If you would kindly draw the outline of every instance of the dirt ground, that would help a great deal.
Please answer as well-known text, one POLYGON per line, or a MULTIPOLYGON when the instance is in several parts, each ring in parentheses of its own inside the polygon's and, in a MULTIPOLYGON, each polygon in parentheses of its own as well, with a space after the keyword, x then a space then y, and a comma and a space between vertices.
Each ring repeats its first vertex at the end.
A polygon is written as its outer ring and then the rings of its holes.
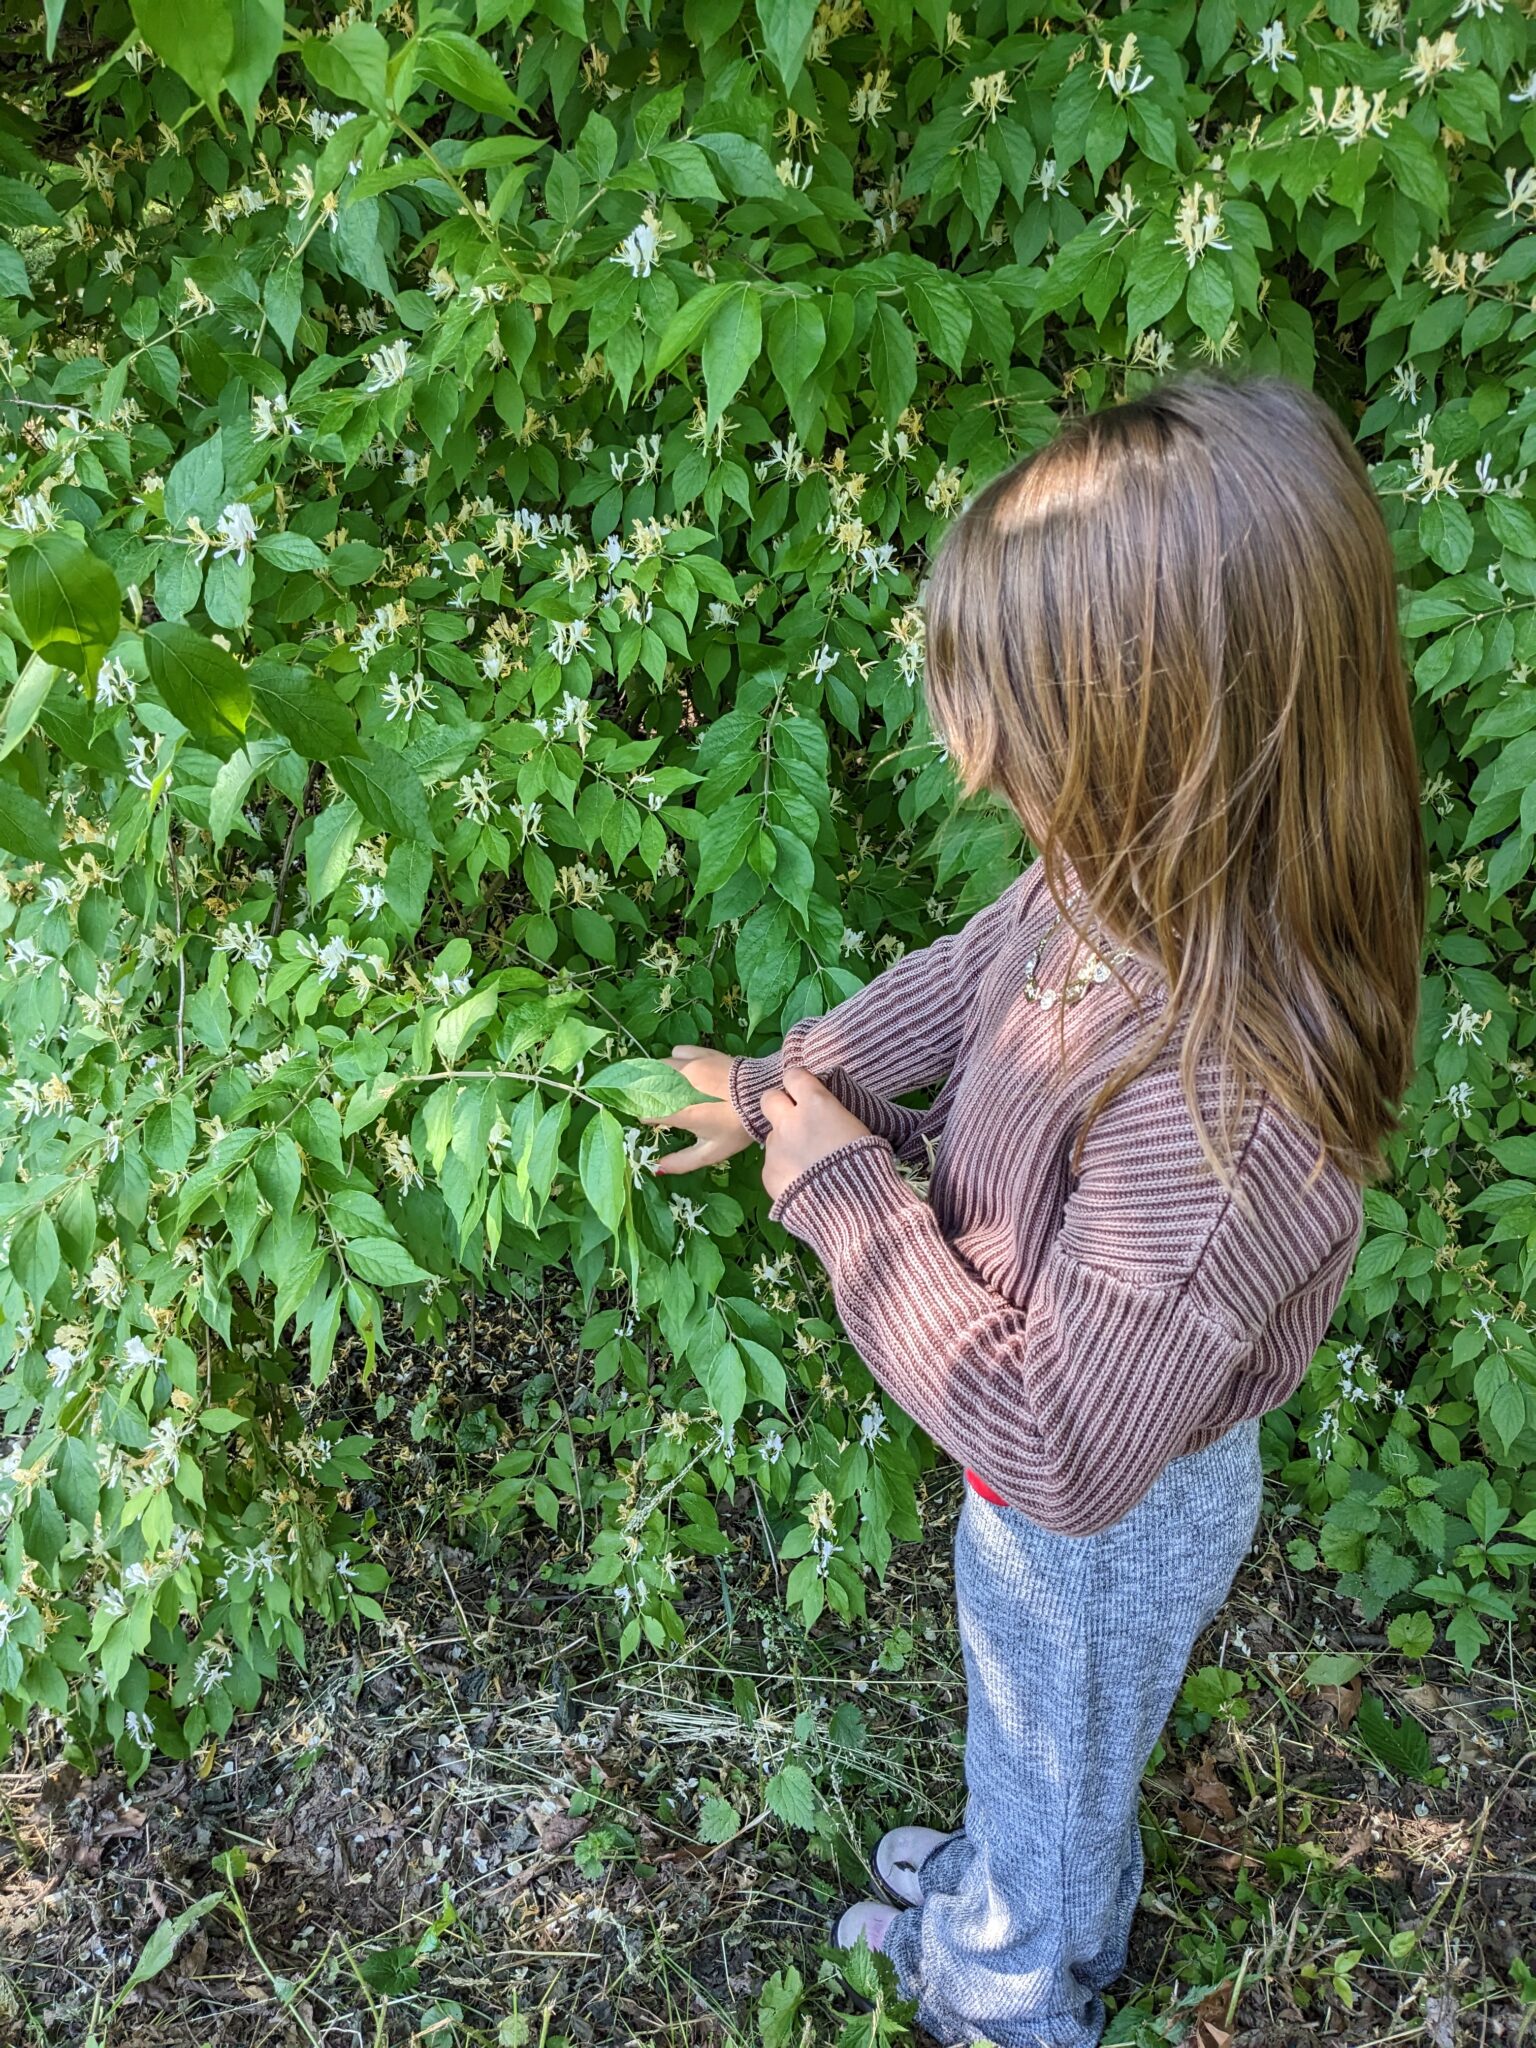
MULTIPOLYGON (((759 1534, 692 1578, 685 1655, 620 1667, 594 1633, 594 1599, 563 1585, 569 1563, 543 1531, 486 1555, 446 1510, 463 1473, 446 1476, 443 1446, 411 1438, 405 1404, 379 1432, 381 1555, 393 1573, 389 1630, 314 1641, 311 1660, 190 1764, 154 1767, 130 1792, 115 1772, 86 1778, 42 1749, 14 1753, 0 1779, 0 2043, 36 2048, 355 2048, 573 2048, 573 2044, 810 2048, 916 2041, 898 2003, 860 2001, 825 1944, 831 1914, 859 1885, 860 1859, 883 1827, 907 1818, 959 1821, 963 1712, 947 1570, 957 1475, 934 1476, 923 1544, 901 1547, 863 1625, 805 1633, 780 1610, 759 1534), (765 1778, 793 1759, 819 1795, 815 1831, 789 1828, 764 1805, 765 1778), (123 1991, 157 1927, 208 1900, 159 1975, 123 1991)), ((1291 1568, 1266 1536, 1192 1668, 1208 1674, 1185 1694, 1146 1786, 1147 1890, 1107 2041, 1217 2048, 1290 2048, 1315 2043, 1536 2044, 1536 1674, 1509 1647, 1470 1679, 1445 1660, 1407 1664, 1291 1568), (1361 1735, 1362 1701, 1423 1727, 1440 1784, 1394 1780, 1361 1735), (1340 1686, 1305 1678, 1319 1649, 1355 1652, 1366 1669, 1340 1686), (1215 1718, 1223 1669, 1250 1684, 1215 1718)), ((494 1334, 483 1327, 435 1361, 404 1348, 382 1371, 408 1390, 426 1374, 448 1405, 494 1334)))

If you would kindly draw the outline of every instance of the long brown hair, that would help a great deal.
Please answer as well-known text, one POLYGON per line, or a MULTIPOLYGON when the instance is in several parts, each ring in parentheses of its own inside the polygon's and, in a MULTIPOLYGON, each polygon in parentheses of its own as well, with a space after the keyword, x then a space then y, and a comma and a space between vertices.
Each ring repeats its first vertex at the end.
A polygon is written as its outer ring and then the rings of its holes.
POLYGON ((1051 895, 1081 943, 1095 927, 1157 967, 1169 999, 1090 1107, 1088 1122, 1182 1031, 1180 1075, 1206 1158, 1230 1184, 1238 1123, 1252 1090, 1263 1090, 1319 1138, 1318 1173, 1329 1159, 1358 1183, 1374 1179, 1412 1069, 1425 901, 1418 772, 1398 630, 1392 548, 1363 463, 1342 424, 1319 398, 1279 377, 1185 374, 1107 409, 1069 420, 1051 441, 984 485, 944 535, 925 592, 927 702, 966 796, 983 789, 1004 797, 1036 842, 1051 895), (1217 1130, 1203 1112, 1198 1075, 1211 1056, 1229 1081, 1217 1130))

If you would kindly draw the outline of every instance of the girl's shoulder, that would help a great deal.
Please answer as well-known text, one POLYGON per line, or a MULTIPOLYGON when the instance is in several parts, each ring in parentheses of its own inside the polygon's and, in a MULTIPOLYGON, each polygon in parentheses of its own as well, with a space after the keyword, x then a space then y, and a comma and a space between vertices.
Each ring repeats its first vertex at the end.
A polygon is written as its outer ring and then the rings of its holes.
MULTIPOLYGON (((1119 1262, 1163 1283, 1194 1284, 1203 1274, 1243 1295, 1245 1268, 1275 1298, 1300 1289, 1359 1235, 1363 1206, 1359 1186, 1329 1159, 1318 1169, 1320 1145, 1267 1091, 1251 1089, 1233 1133, 1231 1178, 1224 1182, 1205 1151, 1173 1053, 1130 1081, 1090 1123, 1081 1177, 1074 1188, 1068 1248, 1091 1263, 1119 1262)), ((1198 1093, 1208 1132, 1219 1133, 1224 1102, 1220 1085, 1208 1074, 1198 1093)))

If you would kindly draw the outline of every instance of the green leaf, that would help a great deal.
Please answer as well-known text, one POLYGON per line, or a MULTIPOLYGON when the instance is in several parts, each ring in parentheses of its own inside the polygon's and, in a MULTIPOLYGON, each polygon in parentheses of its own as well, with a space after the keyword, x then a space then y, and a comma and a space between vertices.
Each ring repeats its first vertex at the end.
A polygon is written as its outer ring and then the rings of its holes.
POLYGON ((60 1246, 53 1221, 45 1209, 37 1209, 11 1235, 10 1268, 35 1310, 40 1310, 61 1266, 60 1246))
POLYGON ((756 14, 763 33, 765 47, 787 94, 792 93, 802 71, 815 19, 817 0, 755 0, 756 14))
POLYGON ((149 1937, 132 1972, 122 1987, 120 1997, 158 1975, 170 1964, 184 1935, 197 1923, 224 1901, 224 1892, 215 1892, 202 1897, 173 1918, 162 1920, 149 1937))
POLYGON ((331 769, 336 782, 375 827, 434 847, 438 844, 421 780, 399 755, 371 740, 360 740, 356 754, 332 762, 331 769))
POLYGON ((908 280, 906 288, 907 303, 918 331, 939 359, 958 374, 963 366, 972 320, 970 307, 961 288, 940 271, 908 280))
POLYGON ((294 531, 260 534, 254 546, 258 557, 285 571, 319 573, 327 568, 327 555, 310 536, 294 531))
POLYGON ((678 305, 668 318, 656 346, 653 369, 658 374, 685 354, 693 352, 730 291, 729 285, 708 284, 678 305))
POLYGON ((719 1846, 731 1840, 742 1830, 742 1820, 735 1807, 719 1795, 709 1795, 701 1801, 698 1830, 699 1841, 712 1846, 719 1846))
POLYGON ((803 390, 819 364, 826 340, 825 318, 815 298, 808 294, 796 294, 780 302, 773 314, 767 333, 767 348, 770 365, 786 398, 792 398, 803 390))
POLYGON ((235 55, 235 31, 232 11, 226 0, 198 0, 197 6, 188 6, 184 0, 131 0, 132 17, 147 47, 190 85, 197 96, 211 107, 216 107, 225 77, 235 55))
POLYGON ((520 111, 520 104, 488 50, 457 30, 436 26, 416 39, 415 47, 417 72, 442 88, 449 97, 483 114, 508 118, 520 111))
POLYGON ((869 366, 872 383, 881 419, 892 430, 914 394, 917 381, 916 347, 909 329, 895 308, 883 300, 877 305, 869 341, 869 366))
POLYGON ((238 662, 226 651, 183 624, 161 622, 148 627, 143 639, 151 680, 165 705, 196 739, 219 744, 243 736, 252 702, 249 680, 238 662))
POLYGON ((289 756, 289 749, 285 740, 258 739, 237 750, 224 762, 214 783, 209 802, 209 832, 215 847, 221 847, 234 827, 253 783, 274 761, 289 756))
POLYGON ((764 1797, 770 1810, 789 1825, 806 1833, 815 1827, 819 1804, 814 1785, 804 1768, 797 1764, 787 1763, 767 1780, 764 1797))
POLYGON ((7 776, 0 776, 0 848, 24 860, 53 865, 60 863, 61 853, 57 831, 47 810, 7 776))
POLYGON ((397 1239, 382 1237, 352 1239, 347 1245, 345 1255, 348 1266, 363 1279, 373 1285, 389 1287, 403 1287, 428 1282, 433 1276, 421 1267, 397 1239))
POLYGON ((1351 1652, 1323 1652, 1313 1657, 1309 1662, 1303 1675, 1304 1682, 1312 1686, 1334 1687, 1346 1685, 1364 1669, 1364 1660, 1351 1652))
POLYGON ((9 756, 28 734, 47 700, 61 670, 34 653, 27 662, 11 692, 0 721, 0 761, 9 756))
POLYGON ((379 30, 365 23, 355 21, 331 36, 308 36, 298 44, 306 69, 322 89, 380 115, 388 115, 389 46, 379 30))
POLYGON ((501 999, 496 985, 490 982, 442 1013, 437 1022, 434 1037, 436 1051, 448 1066, 454 1065, 487 1022, 497 1014, 501 999))
POLYGON ((1362 1695, 1354 1727, 1359 1738, 1375 1760, 1393 1777, 1423 1783, 1436 1783, 1444 1775, 1435 1768, 1428 1737, 1424 1729, 1411 1715, 1405 1714, 1399 1723, 1391 1720, 1374 1694, 1367 1690, 1362 1695))
POLYGON ((224 84, 244 115, 248 129, 254 129, 261 94, 272 77, 284 31, 284 0, 228 0, 233 26, 233 56, 225 65, 224 84))
POLYGON ((356 720, 350 708, 332 694, 331 679, 323 672, 316 673, 260 658, 245 671, 254 709, 305 760, 327 763, 360 752, 356 720))
POLYGON ((757 288, 748 282, 732 286, 711 319, 702 343, 702 361, 708 397, 709 423, 716 423, 742 386, 762 351, 761 307, 757 288))
POLYGON ((692 1103, 710 1100, 689 1083, 683 1073, 664 1060, 635 1058, 607 1065, 584 1081, 584 1092, 636 1119, 659 1117, 692 1103))
POLYGON ((625 1212, 629 1174, 622 1127, 608 1111, 599 1109, 583 1129, 579 1150, 579 1174, 581 1185, 595 1213, 608 1229, 616 1232, 625 1212))
POLYGON ((113 571, 81 541, 60 533, 43 533, 14 552, 8 562, 9 600, 28 642, 41 661, 78 673, 93 672, 121 628, 121 598, 113 571))
POLYGON ((726 1341, 697 1365, 697 1375, 719 1417, 723 1430, 728 1434, 743 1413, 747 1390, 746 1366, 741 1352, 733 1342, 726 1341))

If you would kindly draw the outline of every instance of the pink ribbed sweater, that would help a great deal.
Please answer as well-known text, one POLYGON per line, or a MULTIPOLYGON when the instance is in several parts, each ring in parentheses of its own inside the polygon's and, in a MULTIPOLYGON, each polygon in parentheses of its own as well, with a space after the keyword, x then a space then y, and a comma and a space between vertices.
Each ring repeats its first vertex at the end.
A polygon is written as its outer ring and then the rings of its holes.
MULTIPOLYGON (((1056 918, 1039 861, 957 933, 904 956, 828 1014, 795 1023, 774 1055, 732 1061, 730 1099, 755 1137, 768 1132, 758 1102, 789 1064, 809 1068, 871 1129, 798 1175, 769 1212, 819 1253, 849 1340, 891 1398, 1004 1500, 1056 1532, 1085 1535, 1111 1525, 1135 1505, 1169 1461, 1290 1397, 1327 1329, 1355 1256, 1362 1215, 1358 1186, 1331 1165, 1306 1188, 1317 1145, 1267 1096, 1251 1101, 1239 1134, 1238 1180, 1251 1206, 1234 1201, 1202 1157, 1176 1071, 1178 1038, 1091 1126, 1078 1178, 1068 1168, 1083 1110, 1164 997, 1153 969, 1138 961, 1121 971, 1144 1001, 1139 1017, 1115 980, 1096 985, 1066 1015, 1067 1073, 1059 1056, 1060 1015, 1021 995, 1029 958, 1056 918), (943 1081, 927 1111, 903 1107, 888 1098, 943 1081), (926 1201, 896 1167, 933 1161, 926 1201)), ((1042 986, 1059 986, 1069 972, 1074 935, 1058 929, 1036 971, 1042 986)), ((1208 1114, 1219 1106, 1212 1070, 1208 1114)))

